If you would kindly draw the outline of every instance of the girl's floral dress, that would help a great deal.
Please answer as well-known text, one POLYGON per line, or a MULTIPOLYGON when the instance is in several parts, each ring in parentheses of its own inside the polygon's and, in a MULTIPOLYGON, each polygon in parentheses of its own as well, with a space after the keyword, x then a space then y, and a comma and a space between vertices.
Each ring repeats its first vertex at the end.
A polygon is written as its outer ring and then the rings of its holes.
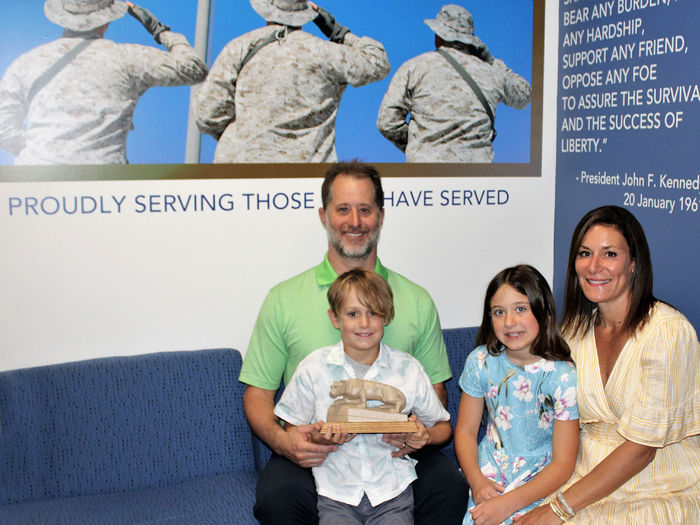
MULTIPOLYGON (((551 461, 553 423, 555 419, 564 420, 579 419, 576 401, 576 371, 573 363, 564 361, 550 361, 543 358, 533 364, 522 366, 512 363, 504 352, 497 356, 490 355, 485 347, 481 346, 473 351, 467 358, 460 380, 460 387, 467 394, 474 397, 483 397, 488 414, 487 431, 478 448, 479 464, 484 475, 505 487, 509 491, 525 483, 551 461)), ((523 514, 538 505, 538 501, 517 512, 514 516, 523 514)), ((463 524, 472 524, 471 515, 467 512, 463 524)), ((468 509, 476 505, 470 494, 468 509)), ((503 523, 511 523, 510 518, 503 523)))

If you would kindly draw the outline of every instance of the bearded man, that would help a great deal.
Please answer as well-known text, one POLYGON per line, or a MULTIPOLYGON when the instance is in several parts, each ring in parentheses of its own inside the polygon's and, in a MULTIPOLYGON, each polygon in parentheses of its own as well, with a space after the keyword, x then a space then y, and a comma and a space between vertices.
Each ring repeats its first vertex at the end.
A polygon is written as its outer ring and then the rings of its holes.
MULTIPOLYGON (((263 524, 318 523, 316 490, 310 468, 319 465, 338 447, 311 443, 309 436, 320 429, 320 424, 297 426, 287 432, 274 414, 275 396, 283 380, 288 382, 300 361, 315 349, 337 343, 341 336, 328 320, 327 290, 337 276, 352 268, 365 268, 378 272, 392 287, 396 315, 385 331, 383 341, 390 346, 410 353, 422 363, 441 401, 447 406, 447 394, 444 383, 451 375, 436 307, 427 291, 404 277, 384 267, 377 257, 377 246, 384 215, 384 196, 379 175, 373 167, 355 161, 337 163, 327 171, 322 187, 322 206, 318 213, 328 236, 328 251, 322 263, 272 288, 261 307, 245 357, 240 380, 248 385, 244 397, 244 408, 251 428, 274 452, 261 474, 256 493, 255 516, 263 524)), ((385 435, 384 440, 397 448, 399 455, 409 454, 418 461, 416 467, 418 478, 413 484, 416 524, 460 524, 466 510, 466 482, 454 463, 430 445, 415 453, 397 435, 385 435)))

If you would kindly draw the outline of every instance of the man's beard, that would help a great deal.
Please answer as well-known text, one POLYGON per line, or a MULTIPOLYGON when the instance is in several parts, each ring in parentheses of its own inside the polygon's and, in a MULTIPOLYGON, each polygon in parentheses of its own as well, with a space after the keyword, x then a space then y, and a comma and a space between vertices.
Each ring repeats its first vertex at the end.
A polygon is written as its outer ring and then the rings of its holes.
POLYGON ((377 245, 380 232, 379 224, 374 231, 370 232, 367 240, 364 245, 358 246, 346 247, 342 241, 342 235, 329 228, 326 228, 328 240, 331 245, 340 256, 346 259, 365 259, 370 255, 377 245))

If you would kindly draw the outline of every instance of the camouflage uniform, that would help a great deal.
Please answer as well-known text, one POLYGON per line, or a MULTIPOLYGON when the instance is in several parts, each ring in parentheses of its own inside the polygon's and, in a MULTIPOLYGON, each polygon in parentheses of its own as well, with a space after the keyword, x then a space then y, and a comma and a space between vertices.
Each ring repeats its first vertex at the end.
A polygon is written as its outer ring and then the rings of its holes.
POLYGON ((383 46, 375 40, 346 33, 343 44, 328 42, 301 30, 291 31, 278 41, 266 45, 241 69, 241 62, 249 49, 284 27, 274 24, 257 29, 229 42, 217 58, 207 79, 197 93, 195 107, 198 125, 203 132, 213 135, 219 141, 213 162, 225 163, 264 162, 331 162, 336 160, 335 143, 335 121, 341 97, 347 85, 359 86, 382 79, 388 74, 390 66, 383 46))
POLYGON ((207 67, 197 56, 183 35, 165 30, 159 37, 169 52, 138 44, 119 44, 100 37, 96 32, 76 33, 66 30, 63 37, 28 52, 13 62, 0 82, 0 148, 16 155, 15 164, 126 164, 126 141, 138 99, 150 87, 194 84, 206 77, 207 67), (27 107, 26 95, 35 80, 85 37, 95 39, 42 88, 27 107))
MULTIPOLYGON (((492 128, 490 120, 483 106, 471 88, 447 60, 436 52, 428 52, 410 60, 401 66, 393 78, 381 104, 377 124, 379 131, 406 154, 406 162, 492 162, 494 156, 491 138, 492 128), (410 112, 410 123, 405 121, 410 112)), ((447 46, 443 46, 469 73, 481 89, 495 117, 497 104, 501 102, 518 109, 524 108, 530 103, 531 89, 527 81, 507 68, 502 60, 495 60, 491 64, 467 53, 447 46)))

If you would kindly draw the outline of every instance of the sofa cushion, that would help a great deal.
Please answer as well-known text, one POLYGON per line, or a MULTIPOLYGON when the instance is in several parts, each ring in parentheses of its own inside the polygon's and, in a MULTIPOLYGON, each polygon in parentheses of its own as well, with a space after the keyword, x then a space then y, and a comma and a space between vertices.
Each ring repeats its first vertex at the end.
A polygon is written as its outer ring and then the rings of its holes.
POLYGON ((0 523, 28 525, 74 525, 79 524, 102 525, 231 525, 252 525, 257 523, 252 514, 257 475, 251 472, 206 477, 175 485, 107 494, 52 499, 43 501, 20 503, 0 506, 0 523))

